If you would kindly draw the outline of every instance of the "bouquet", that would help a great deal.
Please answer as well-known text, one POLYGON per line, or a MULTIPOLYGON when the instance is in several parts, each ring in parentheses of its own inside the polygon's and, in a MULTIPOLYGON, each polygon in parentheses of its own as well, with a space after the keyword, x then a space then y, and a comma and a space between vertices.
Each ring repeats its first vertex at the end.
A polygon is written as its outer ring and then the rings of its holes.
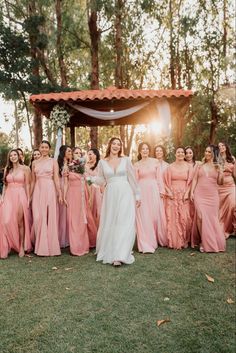
POLYGON ((82 175, 85 173, 85 158, 81 157, 81 158, 74 160, 70 163, 68 167, 69 167, 69 171, 74 172, 79 174, 83 174, 82 175))

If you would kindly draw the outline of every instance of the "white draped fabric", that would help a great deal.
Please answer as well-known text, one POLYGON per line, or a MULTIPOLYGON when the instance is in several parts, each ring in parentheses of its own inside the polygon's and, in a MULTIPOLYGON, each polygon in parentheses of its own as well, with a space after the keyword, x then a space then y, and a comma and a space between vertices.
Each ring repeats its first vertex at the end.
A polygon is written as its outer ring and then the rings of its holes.
POLYGON ((130 108, 118 111, 101 111, 81 106, 82 105, 74 104, 68 104, 72 107, 88 116, 98 119, 104 120, 108 120, 112 119, 113 120, 117 119, 122 118, 135 113, 142 109, 148 105, 149 105, 149 101, 144 103, 140 104, 130 108))
MULTIPOLYGON (((144 108, 150 104, 150 102, 146 102, 127 109, 116 111, 101 111, 89 108, 76 104, 68 104, 74 109, 83 113, 88 116, 101 120, 110 120, 110 119, 114 120, 128 116, 137 112, 144 108)), ((156 102, 157 116, 159 118, 162 128, 163 134, 169 136, 171 128, 171 113, 169 104, 167 100, 164 99, 156 102)))
POLYGON ((162 128, 162 133, 167 136, 169 136, 171 131, 171 113, 169 104, 167 100, 164 100, 159 103, 157 101, 156 106, 158 113, 159 117, 162 128))

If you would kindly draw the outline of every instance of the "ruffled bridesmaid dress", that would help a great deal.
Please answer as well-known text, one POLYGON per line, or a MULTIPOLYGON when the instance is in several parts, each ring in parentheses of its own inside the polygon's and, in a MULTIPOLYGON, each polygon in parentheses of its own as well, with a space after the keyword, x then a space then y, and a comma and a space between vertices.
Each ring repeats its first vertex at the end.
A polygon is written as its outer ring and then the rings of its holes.
POLYGON ((168 247, 176 249, 186 248, 190 242, 191 232, 191 223, 192 225, 190 214, 190 204, 189 200, 184 201, 183 199, 184 195, 188 188, 192 180, 192 168, 189 166, 188 170, 179 170, 173 163, 168 167, 164 173, 164 182, 167 187, 172 191, 173 195, 173 199, 166 197, 166 209, 167 227, 168 247))
POLYGON ((136 176, 138 183, 142 200, 141 205, 136 212, 137 243, 139 252, 148 253, 153 253, 158 246, 158 245, 165 246, 167 245, 166 222, 164 206, 160 196, 160 192, 164 192, 163 188, 161 188, 161 180, 160 167, 154 164, 147 166, 142 166, 141 164, 137 163, 135 167, 136 172, 136 176))
POLYGON ((18 254, 20 251, 20 238, 18 224, 17 214, 19 206, 22 206, 23 210, 24 224, 24 251, 28 252, 32 251, 30 228, 30 213, 28 205, 27 197, 25 189, 25 176, 24 172, 21 168, 20 170, 18 170, 16 175, 9 173, 6 178, 7 184, 5 191, 4 200, 2 206, 2 220, 4 232, 10 249, 15 250, 18 254))
POLYGON ((49 159, 41 160, 36 163, 35 166, 36 181, 32 201, 33 223, 33 228, 35 235, 35 253, 40 256, 53 256, 61 254, 58 235, 58 208, 56 191, 53 176, 53 168, 54 160, 50 157, 49 159))
POLYGON ((197 175, 198 178, 196 187, 194 191, 194 197, 195 213, 193 226, 192 233, 192 238, 191 243, 192 247, 200 245, 200 250, 206 252, 216 252, 225 251, 226 243, 222 225, 220 224, 219 217, 219 201, 218 186, 217 182, 218 172, 215 170, 213 170, 206 172, 203 165, 198 168, 197 175), (201 235, 198 231, 197 224, 197 215, 199 215, 201 219, 201 235))

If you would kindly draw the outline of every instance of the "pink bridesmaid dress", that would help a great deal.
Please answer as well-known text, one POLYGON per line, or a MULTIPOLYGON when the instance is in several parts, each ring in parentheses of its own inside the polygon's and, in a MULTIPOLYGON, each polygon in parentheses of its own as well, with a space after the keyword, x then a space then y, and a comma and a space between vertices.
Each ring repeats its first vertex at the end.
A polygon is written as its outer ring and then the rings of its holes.
POLYGON ((68 234, 70 250, 71 254, 78 256, 84 255, 89 252, 89 247, 96 247, 96 240, 97 228, 90 209, 88 201, 88 192, 84 176, 78 173, 73 172, 69 172, 68 179, 68 188, 66 197, 67 205, 67 214, 68 234))
POLYGON ((219 219, 219 201, 218 186, 217 181, 218 173, 216 170, 212 170, 207 173, 204 169, 204 166, 199 166, 197 173, 198 178, 196 187, 194 191, 194 198, 195 212, 191 243, 193 247, 200 245, 200 250, 206 252, 216 252, 225 251, 226 243, 225 237, 223 232, 223 228, 220 224, 219 219), (201 236, 198 231, 197 226, 197 213, 201 218, 201 236))
POLYGON ((164 173, 164 184, 172 191, 173 195, 173 199, 166 197, 166 211, 167 227, 168 247, 176 249, 180 249, 188 247, 188 243, 190 242, 191 232, 190 204, 189 200, 183 201, 183 197, 185 193, 189 187, 192 180, 192 168, 189 166, 188 170, 179 170, 173 163, 168 167, 164 173))
POLYGON ((15 176, 11 173, 8 174, 6 179, 7 185, 5 191, 4 200, 2 206, 2 220, 4 232, 10 249, 15 250, 18 254, 20 251, 20 238, 18 225, 17 214, 19 205, 23 208, 24 222, 24 251, 28 252, 32 251, 30 228, 30 213, 28 205, 27 197, 25 189, 25 176, 24 172, 21 168, 15 176))
POLYGON ((49 159, 41 160, 36 163, 35 166, 36 181, 34 189, 32 201, 33 223, 33 227, 35 235, 35 253, 40 256, 55 256, 61 254, 58 235, 58 210, 56 190, 53 178, 53 168, 54 160, 50 157, 49 159))
POLYGON ((3 222, 2 217, 3 219, 2 212, 2 204, 0 204, 0 259, 2 259, 7 258, 9 251, 10 253, 10 248, 7 240, 3 226, 3 222))
MULTIPOLYGON (((100 218, 102 202, 102 194, 100 186, 93 184, 88 187, 88 188, 90 203, 90 207, 92 212, 93 218, 94 219, 97 226, 98 228, 100 218)), ((98 172, 96 167, 94 170, 89 169, 86 174, 89 176, 97 176, 98 172)))
POLYGON ((166 225, 165 212, 163 203, 161 199, 160 192, 165 191, 161 187, 161 177, 159 165, 151 165, 143 167, 143 166, 136 164, 135 168, 136 172, 136 176, 141 195, 141 206, 136 211, 137 244, 139 252, 148 253, 153 253, 159 245, 163 246, 167 246, 166 225))
MULTIPOLYGON (((59 240, 60 246, 61 248, 65 248, 69 246, 68 232, 67 229, 67 210, 65 205, 64 203, 58 205, 59 209, 59 240)), ((64 178, 62 177, 60 177, 60 185, 62 191, 64 187, 64 178)))
POLYGON ((233 177, 234 164, 225 162, 224 180, 223 185, 219 185, 220 208, 220 221, 224 226, 224 230, 226 238, 228 238, 230 234, 236 233, 236 202, 235 183, 233 177))

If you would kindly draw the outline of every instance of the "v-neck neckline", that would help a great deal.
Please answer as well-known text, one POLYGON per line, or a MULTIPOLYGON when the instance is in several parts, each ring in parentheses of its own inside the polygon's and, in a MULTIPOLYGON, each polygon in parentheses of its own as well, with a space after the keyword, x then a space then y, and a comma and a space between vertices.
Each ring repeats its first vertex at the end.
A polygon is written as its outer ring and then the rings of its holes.
POLYGON ((121 164, 123 158, 121 156, 119 164, 117 165, 116 169, 113 168, 108 161, 108 160, 105 159, 105 160, 109 167, 113 172, 114 175, 116 175, 119 168, 121 164))

